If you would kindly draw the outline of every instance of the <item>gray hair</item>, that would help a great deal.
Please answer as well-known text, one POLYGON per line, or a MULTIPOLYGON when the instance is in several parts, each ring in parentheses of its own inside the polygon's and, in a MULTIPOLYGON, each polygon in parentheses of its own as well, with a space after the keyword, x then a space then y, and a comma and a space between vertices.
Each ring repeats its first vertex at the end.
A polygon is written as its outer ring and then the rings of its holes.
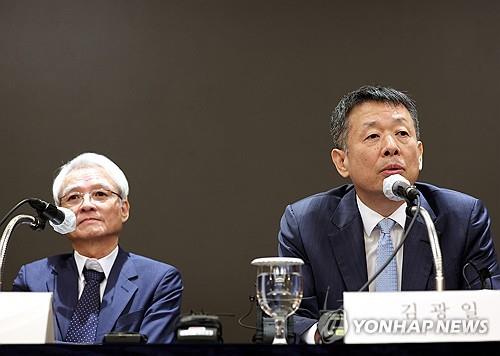
POLYGON ((347 138, 349 126, 348 119, 348 115, 354 107, 368 101, 372 101, 389 103, 395 105, 403 105, 409 112, 414 123, 417 140, 420 139, 419 123, 416 105, 414 100, 406 93, 389 87, 367 85, 349 93, 342 98, 332 113, 330 120, 330 131, 333 141, 334 148, 345 150, 347 149, 347 138))
POLYGON ((94 153, 82 153, 61 167, 60 168, 58 173, 54 180, 52 189, 54 201, 56 205, 60 205, 60 195, 63 185, 64 180, 69 173, 74 170, 80 168, 99 167, 103 168, 117 186, 120 195, 122 199, 126 199, 129 193, 129 187, 127 179, 122 170, 112 161, 108 158, 106 156, 94 153))

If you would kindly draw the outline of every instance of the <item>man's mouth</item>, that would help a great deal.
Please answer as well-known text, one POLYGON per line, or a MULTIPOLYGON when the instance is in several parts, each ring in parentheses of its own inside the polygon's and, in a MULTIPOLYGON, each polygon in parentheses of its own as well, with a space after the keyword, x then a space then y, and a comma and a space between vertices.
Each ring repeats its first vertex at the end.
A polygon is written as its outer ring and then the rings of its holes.
POLYGON ((86 219, 82 219, 78 224, 78 225, 86 223, 90 223, 95 221, 99 221, 98 220, 97 218, 84 218, 86 219))
POLYGON ((386 166, 381 170, 382 174, 389 176, 390 175, 396 174, 400 174, 404 172, 404 167, 398 164, 391 164, 386 166))

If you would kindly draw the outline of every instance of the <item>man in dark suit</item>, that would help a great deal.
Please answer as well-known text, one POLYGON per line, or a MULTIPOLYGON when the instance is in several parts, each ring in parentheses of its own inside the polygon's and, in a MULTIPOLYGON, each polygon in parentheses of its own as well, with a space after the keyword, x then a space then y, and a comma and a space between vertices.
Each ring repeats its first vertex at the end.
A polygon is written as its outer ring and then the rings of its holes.
MULTIPOLYGON (((400 174, 414 185, 422 166, 423 145, 420 139, 416 105, 409 96, 392 88, 365 86, 344 96, 332 114, 330 130, 335 144, 330 156, 340 176, 351 179, 352 184, 314 195, 287 206, 280 225, 279 239, 279 255, 303 258, 304 298, 296 317, 295 333, 304 341, 309 343, 320 342, 316 326, 320 309, 334 310, 342 306, 343 291, 358 291, 378 269, 382 249, 380 243, 385 233, 392 248, 398 245, 411 219, 405 215, 406 202, 389 200, 382 191, 383 182, 389 175, 400 174), (383 232, 382 221, 390 221, 390 232, 383 232)), ((442 253, 446 290, 488 287, 497 288, 499 269, 490 231, 490 221, 487 211, 480 201, 464 194, 422 183, 415 183, 421 195, 421 204, 430 214, 437 230, 442 253)), ((368 287, 370 291, 394 290, 431 290, 435 289, 433 276, 434 272, 432 255, 425 225, 418 217, 403 247, 393 260, 393 289, 385 289, 384 273, 368 287)))
POLYGON ((146 336, 149 343, 170 343, 174 337, 174 324, 180 312, 181 295, 183 289, 181 277, 176 268, 170 265, 127 252, 118 246, 119 236, 124 224, 128 219, 130 205, 127 199, 129 189, 127 180, 121 169, 105 156, 92 153, 83 153, 62 167, 53 184, 53 193, 56 204, 72 210, 76 216, 76 229, 67 235, 74 249, 74 253, 49 257, 23 266, 14 282, 13 291, 52 292, 55 320, 56 340, 80 343, 101 343, 106 332, 137 332, 146 336), (93 276, 97 276, 92 295, 93 276))

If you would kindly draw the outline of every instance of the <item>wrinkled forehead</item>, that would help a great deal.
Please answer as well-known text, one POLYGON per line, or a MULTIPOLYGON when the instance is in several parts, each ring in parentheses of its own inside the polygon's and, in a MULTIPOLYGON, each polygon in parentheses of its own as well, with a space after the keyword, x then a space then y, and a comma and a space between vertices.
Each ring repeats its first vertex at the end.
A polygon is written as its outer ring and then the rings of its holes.
POLYGON ((354 107, 349 114, 348 118, 350 129, 354 126, 367 127, 375 126, 380 120, 385 119, 393 121, 399 124, 405 124, 414 129, 414 123, 410 113, 404 105, 400 104, 395 104, 388 102, 367 101, 354 107))
POLYGON ((94 167, 88 167, 76 168, 70 171, 66 176, 63 181, 60 192, 60 196, 63 196, 69 192, 74 191, 83 191, 98 188, 103 188, 111 190, 116 190, 116 185, 104 168, 98 166, 94 167))

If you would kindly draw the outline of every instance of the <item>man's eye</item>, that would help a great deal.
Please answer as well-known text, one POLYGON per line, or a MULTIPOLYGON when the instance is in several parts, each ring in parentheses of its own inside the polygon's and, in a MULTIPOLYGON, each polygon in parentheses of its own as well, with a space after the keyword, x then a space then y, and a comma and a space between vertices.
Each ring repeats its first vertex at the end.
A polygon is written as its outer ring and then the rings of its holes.
POLYGON ((379 135, 375 133, 369 135, 365 138, 368 140, 372 140, 378 138, 379 135))
POLYGON ((109 197, 108 196, 109 194, 105 191, 95 191, 93 195, 96 197, 101 198, 109 197))
POLYGON ((397 133, 398 135, 406 137, 410 135, 409 134, 407 131, 401 130, 403 131, 400 131, 397 133))
POLYGON ((79 199, 80 195, 78 194, 71 194, 67 196, 66 199, 68 201, 70 201, 79 199))

